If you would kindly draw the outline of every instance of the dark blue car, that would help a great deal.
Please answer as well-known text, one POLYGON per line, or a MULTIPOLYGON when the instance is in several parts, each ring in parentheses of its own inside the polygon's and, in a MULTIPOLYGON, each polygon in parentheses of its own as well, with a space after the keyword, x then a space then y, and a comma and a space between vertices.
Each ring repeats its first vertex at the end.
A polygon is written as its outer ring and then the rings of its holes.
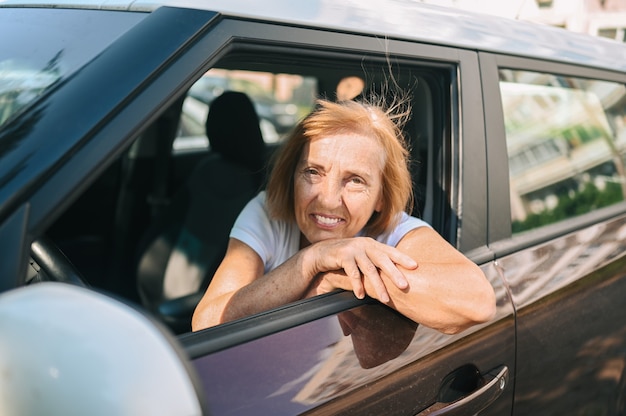
MULTIPOLYGON (((398 0, 370 2, 286 1, 64 1, 52 3, 0 0, 0 315, 1 338, 12 340, 21 327, 41 341, 30 344, 33 357, 58 357, 84 370, 73 394, 31 397, 31 402, 48 406, 49 414, 63 414, 98 383, 117 383, 90 365, 99 362, 88 342, 98 332, 51 342, 63 333, 45 329, 46 318, 75 327, 89 304, 69 295, 40 305, 70 313, 41 312, 41 321, 26 319, 36 307, 14 294, 35 291, 48 301, 64 291, 36 289, 63 284, 86 287, 80 291, 123 301, 155 321, 147 324, 169 336, 204 412, 216 415, 335 415, 617 415, 626 413, 626 246, 626 45, 557 29, 398 0), (203 88, 206 72, 214 70, 246 72, 266 81, 274 103, 257 104, 256 111, 284 133, 314 105, 314 97, 339 98, 338 86, 360 79, 356 93, 385 92, 391 75, 395 86, 411 93, 413 113, 404 130, 410 141, 417 214, 483 269, 497 296, 497 313, 491 321, 450 336, 418 324, 371 299, 359 300, 350 292, 333 292, 198 332, 190 332, 190 316, 225 252, 229 230, 241 207, 264 186, 262 174, 254 185, 239 184, 225 162, 268 164, 277 144, 267 139, 261 149, 238 137, 229 156, 206 146, 183 152, 173 151, 183 118, 192 117, 186 100, 201 90, 207 103, 233 85, 203 88), (340 322, 347 319, 359 324, 357 331, 345 336, 340 322), (17 329, 1 322, 19 322, 17 329)), ((99 347, 128 343, 140 334, 119 323, 99 347)), ((140 415, 143 401, 161 399, 160 393, 125 396, 116 389, 115 403, 136 405, 140 415)), ((62 386, 64 372, 35 358, 42 378, 62 386)), ((0 367, 0 399, 17 406, 18 396, 10 395, 6 367, 0 367)), ((225 129, 242 125, 236 106, 219 119, 225 129)), ((159 379, 140 369, 166 364, 154 358, 147 367, 132 367, 133 379, 159 379)), ((150 357, 128 347, 129 358, 107 361, 111 367, 150 357)), ((206 107, 194 116, 201 135, 215 141, 205 130, 206 107)), ((102 405, 93 395, 94 410, 102 405)))

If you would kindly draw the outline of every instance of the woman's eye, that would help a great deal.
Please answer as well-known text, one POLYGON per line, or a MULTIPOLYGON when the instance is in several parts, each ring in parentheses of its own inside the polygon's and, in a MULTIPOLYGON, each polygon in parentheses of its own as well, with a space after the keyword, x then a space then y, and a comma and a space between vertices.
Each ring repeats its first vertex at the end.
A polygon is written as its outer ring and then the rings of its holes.
POLYGON ((303 171, 304 175, 307 176, 314 176, 319 175, 319 171, 313 168, 305 168, 303 171))
POLYGON ((354 177, 350 179, 350 181, 351 183, 357 185, 361 185, 365 184, 365 182, 362 178, 358 177, 354 177))

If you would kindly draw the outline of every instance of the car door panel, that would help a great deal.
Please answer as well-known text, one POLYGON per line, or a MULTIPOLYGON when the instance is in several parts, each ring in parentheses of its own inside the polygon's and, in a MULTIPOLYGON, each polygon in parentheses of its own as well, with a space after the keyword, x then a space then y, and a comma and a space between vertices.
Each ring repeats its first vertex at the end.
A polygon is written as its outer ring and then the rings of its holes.
POLYGON ((624 396, 623 383, 626 366, 626 312, 623 307, 623 295, 626 291, 626 264, 624 234, 626 230, 626 219, 622 217, 606 223, 600 223, 500 259, 499 263, 510 286, 517 310, 518 368, 516 375, 516 414, 522 415, 535 413, 583 415, 598 412, 605 414, 618 414, 623 411, 624 396))
MULTIPOLYGON (((490 367, 485 361, 500 360, 505 361, 502 345, 490 343, 486 338, 499 338, 510 329, 510 325, 495 326, 481 335, 461 340, 440 352, 424 356, 424 350, 449 337, 421 327, 415 332, 414 339, 400 357, 370 368, 362 349, 378 349, 384 351, 376 358, 386 360, 385 338, 370 340, 371 344, 354 346, 354 339, 343 335, 337 317, 332 316, 202 358, 196 359, 194 363, 204 385, 212 414, 249 414, 252 409, 259 414, 320 414, 415 414, 436 404, 451 405, 440 398, 445 391, 444 380, 456 371, 468 365, 476 369, 476 374, 458 373, 456 382, 468 389, 453 397, 456 400, 476 392, 487 381, 483 378, 493 371, 509 371, 507 366, 490 367)), ((498 379, 493 405, 484 414, 501 414, 511 407, 512 391, 505 377, 502 382, 498 379)), ((511 338, 505 351, 513 351, 511 338)), ((483 397, 485 406, 493 404, 483 397)))
POLYGON ((280 310, 185 336, 181 338, 205 387, 206 397, 213 414, 248 414, 253 410, 259 414, 359 414, 437 414, 486 407, 482 414, 500 415, 509 411, 514 393, 509 377, 515 370, 513 316, 509 294, 492 262, 482 267, 495 289, 498 300, 497 316, 490 323, 471 328, 457 335, 449 335, 418 325, 385 306, 374 302, 355 307, 359 303, 348 291, 317 299, 313 298, 288 307, 292 322, 285 321, 282 329, 274 326, 264 334, 257 333, 248 340, 232 338, 230 343, 220 343, 214 338, 238 332, 237 327, 252 326, 255 320, 273 322, 272 313, 281 321, 280 310), (305 310, 319 302, 333 303, 333 296, 338 297, 334 303, 339 305, 341 298, 353 298, 352 304, 345 303, 347 309, 312 321, 305 310), (302 318, 299 324, 294 321, 299 313, 302 318))

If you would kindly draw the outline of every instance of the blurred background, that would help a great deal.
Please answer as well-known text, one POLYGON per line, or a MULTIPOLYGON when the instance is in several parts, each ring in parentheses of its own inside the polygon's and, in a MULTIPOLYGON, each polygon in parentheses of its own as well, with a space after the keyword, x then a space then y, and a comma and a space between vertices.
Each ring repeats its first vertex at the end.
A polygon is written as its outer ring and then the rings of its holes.
POLYGON ((605 37, 623 42, 626 42, 626 0, 415 0, 425 3, 448 7, 463 9, 521 20, 528 21, 560 27, 576 32, 586 33, 595 36, 605 37))

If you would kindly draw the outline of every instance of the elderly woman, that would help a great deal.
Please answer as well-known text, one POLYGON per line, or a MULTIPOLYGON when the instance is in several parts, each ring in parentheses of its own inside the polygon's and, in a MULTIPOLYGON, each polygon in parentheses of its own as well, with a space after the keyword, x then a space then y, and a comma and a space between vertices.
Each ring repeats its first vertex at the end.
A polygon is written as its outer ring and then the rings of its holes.
POLYGON ((197 330, 267 310, 289 302, 339 289, 352 290, 358 299, 368 295, 393 308, 418 323, 446 333, 456 333, 472 325, 490 320, 495 310, 495 296, 492 288, 479 268, 450 245, 426 223, 405 213, 412 201, 412 184, 402 135, 391 114, 376 106, 350 101, 337 103, 321 100, 317 109, 300 122, 278 155, 265 192, 261 193, 244 208, 232 229, 226 255, 194 313, 192 327, 197 330))

